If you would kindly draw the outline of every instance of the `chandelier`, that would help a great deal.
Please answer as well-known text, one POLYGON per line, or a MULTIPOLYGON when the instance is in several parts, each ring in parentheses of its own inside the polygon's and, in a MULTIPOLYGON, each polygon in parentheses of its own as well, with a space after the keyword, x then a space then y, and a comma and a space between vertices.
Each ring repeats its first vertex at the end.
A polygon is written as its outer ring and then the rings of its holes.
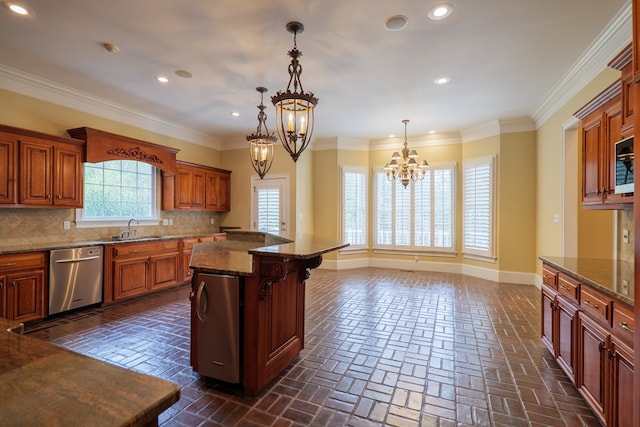
POLYGON ((314 109, 319 99, 311 92, 304 92, 300 78, 302 67, 298 60, 303 54, 297 49, 296 38, 297 34, 303 32, 304 26, 300 22, 292 21, 286 25, 287 30, 294 35, 294 48, 287 53, 292 58, 288 70, 290 77, 286 91, 278 91, 276 95, 272 96, 272 102, 276 109, 276 115, 277 133, 284 147, 292 158, 296 162, 301 153, 305 150, 310 142, 314 125, 314 109))
POLYGON ((246 137, 250 145, 250 157, 252 165, 262 180, 270 169, 273 161, 274 151, 274 144, 277 139, 275 135, 269 133, 266 124, 266 118, 265 107, 263 103, 263 94, 268 90, 264 87, 257 87, 256 91, 260 92, 261 96, 261 101, 258 107, 259 111, 258 116, 258 124, 256 132, 246 137))
POLYGON ((409 150, 407 140, 407 125, 410 121, 406 119, 402 120, 405 130, 404 146, 402 150, 402 157, 397 151, 392 154, 391 161, 385 165, 384 169, 389 181, 400 180, 405 189, 411 180, 413 182, 423 179, 428 165, 427 161, 423 160, 419 165, 417 162, 418 154, 415 149, 409 150))

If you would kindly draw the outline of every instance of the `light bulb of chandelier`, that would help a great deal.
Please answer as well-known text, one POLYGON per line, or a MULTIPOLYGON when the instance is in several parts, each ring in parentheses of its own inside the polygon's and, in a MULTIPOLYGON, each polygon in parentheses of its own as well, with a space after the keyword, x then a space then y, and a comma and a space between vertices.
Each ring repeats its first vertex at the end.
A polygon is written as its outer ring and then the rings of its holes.
POLYGON ((412 159, 414 158, 417 158, 418 156, 417 150, 413 149, 409 152, 408 157, 412 159))
POLYGON ((392 157, 392 160, 400 159, 402 158, 400 154, 397 151, 393 153, 391 159, 392 157))
POLYGON ((398 165, 398 163, 396 159, 392 157, 392 159, 388 164, 391 169, 395 169, 398 165))
POLYGON ((410 158, 407 163, 408 166, 413 169, 414 168, 418 165, 414 158, 410 158))

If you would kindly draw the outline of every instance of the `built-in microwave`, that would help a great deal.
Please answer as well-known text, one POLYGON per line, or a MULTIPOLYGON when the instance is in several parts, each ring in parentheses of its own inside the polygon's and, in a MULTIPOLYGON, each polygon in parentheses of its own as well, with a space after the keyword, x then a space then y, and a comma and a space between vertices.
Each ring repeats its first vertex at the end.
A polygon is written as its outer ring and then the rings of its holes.
POLYGON ((634 141, 633 137, 630 137, 615 143, 615 187, 614 192, 617 194, 634 192, 634 180, 633 176, 634 164, 634 141))

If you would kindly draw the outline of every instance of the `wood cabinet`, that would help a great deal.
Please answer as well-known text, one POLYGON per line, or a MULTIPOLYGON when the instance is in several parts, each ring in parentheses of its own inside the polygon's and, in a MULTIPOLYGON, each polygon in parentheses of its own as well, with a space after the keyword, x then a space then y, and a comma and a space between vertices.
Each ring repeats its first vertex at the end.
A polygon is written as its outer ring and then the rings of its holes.
POLYGON ((45 289, 47 273, 47 252, 31 252, 29 253, 4 255, 0 255, 0 317, 20 322, 28 322, 42 319, 46 316, 45 295, 45 289))
POLYGON ((173 239, 150 242, 131 242, 109 245, 105 247, 104 302, 107 303, 141 295, 158 290, 167 288, 182 283, 180 269, 180 239, 173 239))
POLYGON ((6 126, 0 126, 0 196, 0 205, 18 205, 22 207, 50 207, 81 208, 83 203, 83 173, 84 145, 82 141, 59 137, 6 126))
POLYGON ((177 172, 173 174, 163 172, 162 210, 230 211, 230 172, 224 170, 182 162, 177 162, 177 172))
POLYGON ((621 91, 622 86, 621 81, 616 81, 589 104, 575 114, 582 119, 582 207, 589 209, 630 209, 633 205, 633 198, 628 194, 615 194, 615 143, 622 139, 622 129, 624 117, 621 91))
POLYGON ((197 237, 183 239, 183 244, 181 254, 181 278, 182 282, 190 282, 192 278, 192 271, 189 267, 194 244, 204 242, 212 242, 226 239, 226 233, 217 233, 212 235, 197 237))
POLYGON ((0 204, 13 204, 17 203, 17 141, 0 132, 0 204))
POLYGON ((552 353, 560 366, 572 380, 603 425, 632 427, 632 396, 634 369, 633 333, 635 326, 632 308, 625 303, 586 284, 577 278, 544 264, 543 268, 542 301, 541 312, 542 316, 541 331, 542 340, 552 353))

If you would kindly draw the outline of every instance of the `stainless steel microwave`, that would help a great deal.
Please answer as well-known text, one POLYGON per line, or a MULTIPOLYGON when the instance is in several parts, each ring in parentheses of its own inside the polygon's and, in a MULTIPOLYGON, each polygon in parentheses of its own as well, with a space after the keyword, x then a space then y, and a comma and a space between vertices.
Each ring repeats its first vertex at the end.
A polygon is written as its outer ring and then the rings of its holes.
POLYGON ((614 192, 617 194, 634 192, 634 180, 633 176, 634 166, 634 141, 633 137, 630 137, 615 143, 615 187, 614 192))

